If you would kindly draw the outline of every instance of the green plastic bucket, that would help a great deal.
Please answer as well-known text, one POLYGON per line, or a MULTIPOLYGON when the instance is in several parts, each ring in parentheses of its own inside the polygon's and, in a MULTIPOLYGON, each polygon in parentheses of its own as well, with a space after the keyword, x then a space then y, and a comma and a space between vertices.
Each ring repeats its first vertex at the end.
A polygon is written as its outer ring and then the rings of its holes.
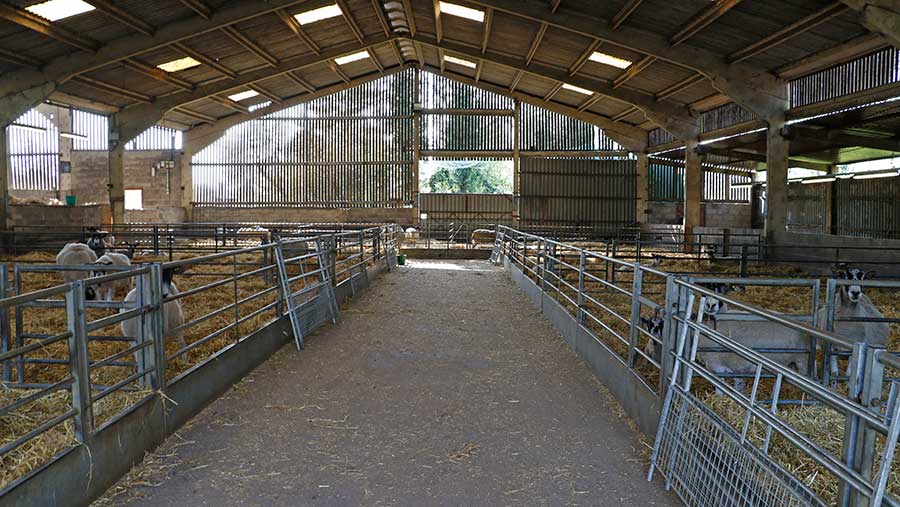
POLYGON ((74 195, 66 195, 65 198, 66 205, 71 206, 75 206, 77 202, 77 197, 74 195))
POLYGON ((406 264, 406 256, 404 255, 397 255, 397 265, 398 265, 402 266, 406 264))

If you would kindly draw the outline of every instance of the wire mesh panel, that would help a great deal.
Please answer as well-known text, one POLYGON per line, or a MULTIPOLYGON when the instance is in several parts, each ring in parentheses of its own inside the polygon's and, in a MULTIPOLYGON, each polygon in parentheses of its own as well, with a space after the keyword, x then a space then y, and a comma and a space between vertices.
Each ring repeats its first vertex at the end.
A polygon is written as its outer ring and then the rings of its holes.
POLYGON ((13 125, 7 128, 9 157, 9 189, 14 190, 59 190, 59 130, 52 121, 33 108, 16 120, 13 125))
POLYGON ((528 158, 521 161, 521 222, 532 225, 549 224, 603 224, 632 225, 636 220, 636 188, 637 182, 636 161, 627 159, 600 160, 596 159, 562 159, 528 158))

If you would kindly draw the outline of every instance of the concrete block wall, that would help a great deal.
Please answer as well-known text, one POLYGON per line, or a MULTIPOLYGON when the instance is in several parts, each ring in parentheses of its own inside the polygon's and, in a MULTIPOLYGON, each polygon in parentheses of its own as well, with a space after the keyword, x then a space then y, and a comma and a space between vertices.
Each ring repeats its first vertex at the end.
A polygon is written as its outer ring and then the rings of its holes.
POLYGON ((32 205, 11 205, 10 210, 10 217, 13 224, 33 226, 92 226, 104 223, 104 219, 108 214, 108 205, 74 206, 76 207, 60 206, 32 205))
MULTIPOLYGON (((702 224, 708 227, 733 228, 750 228, 752 223, 752 206, 748 203, 723 203, 709 202, 702 204, 702 224)), ((663 202, 655 201, 648 204, 647 224, 662 224, 677 225, 682 223, 683 211, 683 203, 677 202, 663 202)))

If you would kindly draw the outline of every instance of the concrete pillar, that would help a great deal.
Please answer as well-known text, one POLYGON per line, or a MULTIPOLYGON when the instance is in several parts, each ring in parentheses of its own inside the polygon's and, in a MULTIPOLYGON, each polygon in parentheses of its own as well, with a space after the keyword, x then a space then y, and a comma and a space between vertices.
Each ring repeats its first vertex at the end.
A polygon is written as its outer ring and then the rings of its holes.
POLYGON ((789 158, 789 142, 783 134, 784 116, 773 119, 769 119, 766 162, 767 167, 766 176, 767 188, 765 230, 766 239, 769 244, 774 244, 778 235, 786 231, 787 203, 787 187, 789 158))
MULTIPOLYGON (((69 172, 60 174, 59 198, 61 199, 70 193, 72 186, 72 178, 71 169, 74 140, 66 137, 60 136, 59 140, 60 164, 69 164, 69 172)), ((55 122, 60 132, 73 133, 73 126, 72 109, 65 107, 57 107, 55 122)))
POLYGON ((701 203, 704 190, 704 178, 702 164, 702 156, 697 150, 698 143, 695 139, 686 143, 686 149, 684 179, 684 186, 685 192, 683 225, 684 229, 685 247, 686 252, 693 251, 693 247, 686 246, 695 241, 693 233, 695 228, 703 225, 703 220, 701 203))
POLYGON ((108 185, 110 208, 112 220, 113 224, 125 224, 124 196, 124 151, 125 143, 120 142, 120 132, 114 116, 109 121, 108 178, 108 185))
POLYGON ((649 218, 648 214, 649 208, 649 156, 640 152, 637 156, 636 207, 636 221, 640 223, 649 223, 649 218))
POLYGON ((515 98, 514 103, 514 113, 513 117, 514 123, 513 169, 513 224, 516 228, 520 223, 520 180, 520 130, 521 104, 519 100, 515 98))
POLYGON ((180 177, 181 199, 181 206, 185 212, 185 220, 189 222, 193 220, 193 183, 191 162, 193 157, 201 148, 195 145, 190 145, 185 142, 183 145, 182 154, 180 158, 180 177))

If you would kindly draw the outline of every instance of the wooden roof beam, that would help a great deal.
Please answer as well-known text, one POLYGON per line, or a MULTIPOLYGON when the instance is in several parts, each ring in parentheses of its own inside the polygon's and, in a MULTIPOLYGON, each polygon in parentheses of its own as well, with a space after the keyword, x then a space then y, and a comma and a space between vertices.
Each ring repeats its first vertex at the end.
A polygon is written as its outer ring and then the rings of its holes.
POLYGON ((842 0, 843 3, 860 13, 860 21, 869 31, 879 34, 894 47, 900 48, 900 8, 894 0, 842 0))
POLYGON ((628 0, 624 6, 619 11, 609 22, 609 26, 611 30, 616 30, 620 26, 636 11, 643 1, 644 0, 628 0))
MULTIPOLYGON (((336 0, 337 5, 339 6, 342 12, 342 16, 357 39, 360 44, 363 44, 365 36, 346 3, 345 0, 336 0)), ((390 36, 390 32, 386 32, 386 36, 390 36)))
POLYGON ((155 30, 152 26, 140 19, 132 15, 114 3, 107 0, 87 0, 87 3, 93 6, 99 11, 109 16, 132 29, 149 36, 152 36, 155 30))
POLYGON ((173 112, 210 124, 214 124, 218 118, 214 116, 208 115, 195 111, 185 108, 174 108, 173 112))
POLYGON ((687 40, 700 31, 714 22, 729 11, 741 3, 742 0, 718 0, 696 13, 685 25, 682 29, 675 33, 670 39, 670 45, 676 46, 687 40))
POLYGON ((543 100, 545 102, 550 102, 559 92, 562 88, 563 84, 562 82, 555 82, 549 91, 544 95, 543 100))
POLYGON ((220 29, 236 42, 255 55, 266 62, 270 66, 274 67, 278 65, 279 61, 278 59, 255 42, 251 40, 239 31, 233 26, 227 26, 220 29))
POLYGON ((349 83, 351 80, 347 74, 342 71, 337 63, 331 60, 326 63, 332 71, 345 83, 349 83))
POLYGON ((371 0, 372 5, 378 19, 386 36, 391 36, 392 29, 390 24, 386 16, 384 11, 384 7, 383 3, 379 0, 371 0))
POLYGON ((29 59, 16 52, 11 51, 0 48, 0 60, 31 69, 36 69, 40 67, 40 63, 34 60, 29 59))
POLYGON ((595 93, 589 97, 580 105, 577 108, 578 111, 581 112, 585 111, 594 105, 601 100, 603 96, 595 93))
POLYGON ((484 66, 484 61, 480 59, 477 61, 476 68, 475 77, 474 79, 477 84, 480 81, 484 66))
POLYGON ((208 6, 201 0, 180 0, 182 4, 186 6, 204 19, 209 20, 212 18, 212 9, 208 6))
POLYGON ((443 49, 442 48, 438 48, 438 56, 439 60, 440 72, 443 76, 446 67, 445 62, 445 53, 443 49))
POLYGON ((277 104, 283 103, 283 98, 268 90, 257 84, 251 84, 247 86, 252 90, 267 98, 271 101, 277 104))
POLYGON ((562 0, 550 0, 551 12, 555 13, 559 8, 562 2, 562 0))
POLYGON ((638 107, 631 106, 619 114, 612 117, 612 121, 621 121, 625 118, 639 111, 638 107))
POLYGON ((276 13, 297 37, 316 54, 321 54, 321 49, 318 44, 309 37, 299 24, 296 19, 283 9, 278 9, 276 13))
POLYGON ((589 60, 590 56, 597 50, 602 43, 600 40, 594 39, 585 51, 583 52, 569 69, 569 75, 573 76, 578 73, 589 60))
POLYGON ((766 37, 747 47, 737 51, 728 56, 728 60, 733 63, 738 63, 764 52, 784 43, 794 37, 812 29, 821 24, 845 12, 848 8, 840 2, 836 2, 766 37))
POLYGON ((410 36, 416 36, 417 28, 415 20, 414 13, 410 0, 400 0, 403 7, 404 13, 410 32, 410 36))
POLYGON ((313 93, 317 90, 313 85, 301 77, 295 72, 288 72, 283 75, 289 79, 302 88, 308 93, 313 93))
POLYGON ((0 19, 4 19, 15 24, 42 34, 51 38, 82 50, 94 52, 99 49, 101 45, 98 41, 78 34, 62 26, 49 21, 28 11, 0 2, 0 19))
POLYGON ((405 60, 402 53, 396 40, 392 40, 389 45, 393 53, 398 65, 403 66, 405 65, 405 60))
POLYGON ((527 55, 525 59, 526 65, 530 65, 550 25, 542 22, 531 44, 527 55))
POLYGON ((483 25, 483 29, 481 47, 482 53, 485 53, 487 50, 491 34, 492 25, 493 21, 493 9, 488 7, 485 11, 485 15, 483 25))
POLYGON ((370 49, 369 52, 370 58, 375 66, 382 75, 385 71, 385 67, 379 58, 375 51, 370 49))
POLYGON ((658 92, 655 96, 657 101, 663 100, 677 94, 693 85, 702 81, 706 78, 702 74, 698 73, 690 76, 669 87, 658 92))
POLYGON ((517 87, 521 80, 524 76, 525 72, 520 69, 516 74, 511 83, 508 89, 510 93, 515 92, 517 87))
POLYGON ((217 61, 181 43, 175 43, 170 46, 185 55, 190 57, 204 65, 206 65, 223 75, 231 79, 235 79, 237 76, 236 72, 223 65, 217 61))
POLYGON ((436 38, 438 42, 441 42, 443 38, 442 13, 439 0, 432 0, 435 29, 436 38))
POLYGON ((613 81, 613 87, 616 88, 620 87, 628 81, 636 76, 651 65, 657 60, 656 57, 650 56, 646 56, 641 60, 631 65, 619 76, 613 81))
POLYGON ((163 82, 184 90, 192 90, 195 86, 186 80, 178 78, 172 74, 153 66, 132 58, 121 62, 124 67, 140 73, 161 82, 163 82))
POLYGON ((484 7, 490 7, 508 14, 540 23, 545 23, 555 28, 622 46, 702 73, 712 80, 715 87, 749 110, 764 118, 783 115, 789 106, 785 83, 768 70, 745 64, 729 64, 720 54, 684 43, 672 48, 667 38, 652 32, 624 26, 612 31, 607 21, 590 13, 561 10, 553 14, 542 0, 469 0, 469 3, 484 7))
POLYGON ((208 97, 208 99, 228 108, 245 114, 249 112, 249 108, 235 101, 225 97, 222 97, 215 95, 208 97))
POLYGON ((71 81, 88 86, 104 92, 124 98, 147 104, 153 103, 153 97, 131 90, 109 83, 84 76, 76 76, 71 81))

